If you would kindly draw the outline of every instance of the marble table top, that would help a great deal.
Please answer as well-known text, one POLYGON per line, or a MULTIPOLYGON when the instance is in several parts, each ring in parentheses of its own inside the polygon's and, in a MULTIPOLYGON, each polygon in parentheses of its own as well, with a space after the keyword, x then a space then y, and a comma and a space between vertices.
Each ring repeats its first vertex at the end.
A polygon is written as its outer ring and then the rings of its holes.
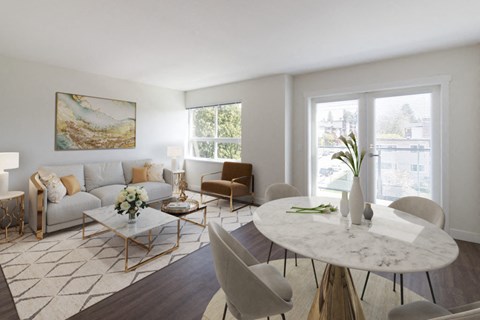
POLYGON ((128 215, 121 215, 116 212, 113 205, 90 210, 84 212, 85 215, 95 220, 116 233, 126 238, 130 238, 144 233, 157 227, 179 220, 179 218, 172 216, 155 209, 148 207, 140 210, 140 214, 137 218, 137 222, 134 224, 128 224, 128 215))
POLYGON ((286 213, 292 206, 313 207, 327 203, 338 206, 339 199, 312 197, 295 197, 276 200, 266 203, 257 209, 252 217, 256 228, 264 235, 277 244, 289 250, 314 259, 339 266, 364 270, 402 273, 435 270, 442 268, 452 263, 458 255, 459 251, 457 244, 448 234, 436 226, 420 218, 404 212, 383 206, 372 204, 374 214, 371 224, 365 221, 360 225, 351 225, 349 217, 343 218, 339 211, 328 214, 312 214, 286 213))

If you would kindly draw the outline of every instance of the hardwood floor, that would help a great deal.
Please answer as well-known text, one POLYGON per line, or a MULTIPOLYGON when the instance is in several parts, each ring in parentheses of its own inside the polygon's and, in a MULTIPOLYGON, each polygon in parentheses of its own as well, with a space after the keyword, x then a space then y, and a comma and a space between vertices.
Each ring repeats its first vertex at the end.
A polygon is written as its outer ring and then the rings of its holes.
MULTIPOLYGON (((209 246, 205 246, 193 253, 96 304, 72 317, 71 319, 116 319, 177 319, 181 320, 194 319, 200 319, 213 294, 219 289, 215 274, 209 246)), ((459 258, 450 266, 441 270, 430 272, 437 300, 440 305, 450 307, 480 300, 480 245, 457 240, 460 250, 459 258)), ((261 261, 266 260, 270 242, 257 231, 252 222, 231 233, 261 261)), ((0 319, 18 319, 10 293, 3 277, 3 271, 0 277, 0 319)), ((405 286, 430 300, 430 294, 425 273, 416 273, 404 275, 405 286)), ((283 249, 274 245, 273 258, 283 258, 283 249)), ((391 279, 391 274, 381 275, 391 279)))

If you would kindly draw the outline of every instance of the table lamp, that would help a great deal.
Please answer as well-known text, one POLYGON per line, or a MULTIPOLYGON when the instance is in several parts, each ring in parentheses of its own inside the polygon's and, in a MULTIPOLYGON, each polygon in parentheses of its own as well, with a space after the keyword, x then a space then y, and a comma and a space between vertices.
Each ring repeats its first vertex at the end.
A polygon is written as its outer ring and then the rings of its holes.
POLYGON ((9 173, 4 171, 4 170, 9 169, 14 169, 19 167, 19 153, 17 152, 2 152, 4 153, 0 153, 0 195, 7 194, 8 192, 8 185, 9 173))
POLYGON ((167 157, 171 158, 171 169, 172 171, 176 171, 177 169, 177 158, 183 155, 183 151, 182 147, 176 146, 170 146, 168 147, 167 148, 167 157))

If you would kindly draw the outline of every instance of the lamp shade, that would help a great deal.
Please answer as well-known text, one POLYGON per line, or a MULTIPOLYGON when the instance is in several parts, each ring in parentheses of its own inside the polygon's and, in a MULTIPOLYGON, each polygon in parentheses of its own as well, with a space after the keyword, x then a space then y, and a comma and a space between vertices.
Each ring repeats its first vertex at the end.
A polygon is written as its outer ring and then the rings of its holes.
POLYGON ((5 153, 0 153, 0 172, 1 170, 10 169, 14 169, 19 167, 19 153, 17 152, 3 152, 5 153))
POLYGON ((172 158, 176 158, 182 156, 183 152, 183 148, 178 146, 170 146, 168 147, 167 148, 167 157, 172 158))

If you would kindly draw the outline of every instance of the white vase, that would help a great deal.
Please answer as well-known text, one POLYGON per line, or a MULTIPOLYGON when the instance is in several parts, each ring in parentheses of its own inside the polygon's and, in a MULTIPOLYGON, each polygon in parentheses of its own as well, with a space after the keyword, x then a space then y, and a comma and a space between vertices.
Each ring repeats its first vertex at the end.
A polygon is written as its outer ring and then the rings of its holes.
POLYGON ((362 217, 364 209, 364 203, 363 194, 361 188, 360 182, 358 177, 354 177, 350 194, 349 199, 349 205, 351 220, 352 224, 356 224, 357 225, 361 224, 362 217))
POLYGON ((349 212, 349 207, 348 192, 346 191, 342 191, 342 197, 340 203, 340 210, 341 214, 343 217, 347 217, 349 212))

